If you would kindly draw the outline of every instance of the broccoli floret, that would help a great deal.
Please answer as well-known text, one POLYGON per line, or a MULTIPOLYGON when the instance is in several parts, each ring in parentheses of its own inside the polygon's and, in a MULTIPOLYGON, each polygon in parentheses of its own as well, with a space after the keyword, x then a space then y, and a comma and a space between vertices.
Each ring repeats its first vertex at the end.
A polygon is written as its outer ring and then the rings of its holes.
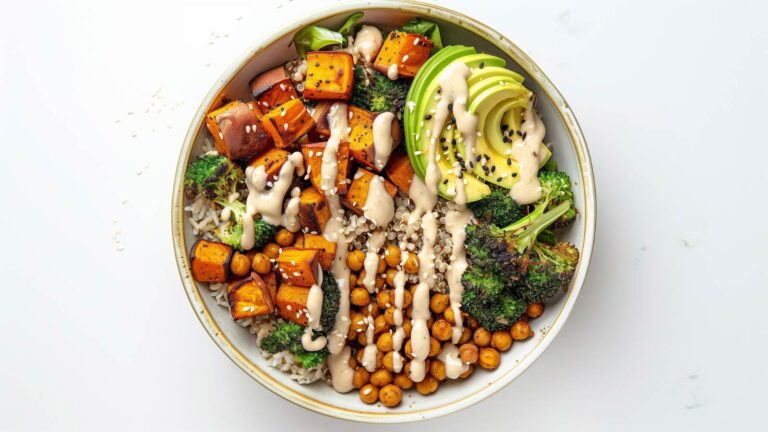
POLYGON ((537 242, 532 250, 530 263, 527 276, 520 284, 516 286, 515 290, 520 297, 529 302, 540 302, 555 295, 559 291, 567 289, 574 272, 579 256, 578 250, 572 245, 568 243, 558 243, 554 246, 548 246, 537 242))
POLYGON ((526 303, 515 296, 515 293, 505 288, 505 284, 500 274, 486 274, 480 267, 471 267, 463 276, 464 292, 462 296, 462 308, 485 328, 491 331, 507 328, 518 319, 526 310, 526 303))
POLYGON ((567 226, 575 220, 576 216, 576 211, 574 203, 574 197, 569 176, 565 173, 561 171, 541 171, 538 177, 542 190, 541 198, 534 205, 534 209, 529 215, 530 218, 535 218, 565 201, 571 205, 565 213, 553 223, 552 228, 562 228, 567 226))
MULTIPOLYGON (((246 213, 246 205, 240 201, 229 202, 218 200, 215 202, 223 207, 228 207, 232 214, 229 222, 219 227, 214 231, 222 242, 229 245, 242 250, 241 243, 243 232, 243 219, 246 213)), ((261 248, 271 241, 277 231, 277 227, 269 224, 259 217, 254 223, 255 236, 254 239, 254 248, 261 248)))
POLYGON ((242 186, 244 179, 244 174, 241 168, 222 155, 216 154, 207 154, 189 165, 186 172, 184 181, 185 193, 188 198, 192 199, 201 194, 212 200, 226 200, 228 196, 242 186))
POLYGON ((498 226, 507 226, 525 216, 524 207, 520 205, 510 196, 508 191, 502 188, 494 188, 490 195, 478 201, 469 204, 469 207, 477 218, 494 224, 498 226))
POLYGON ((302 344, 301 339, 303 332, 303 327, 295 323, 287 321, 284 321, 277 324, 261 341, 261 349, 273 354, 284 351, 288 351, 294 354, 296 360, 299 365, 305 368, 311 368, 316 366, 323 362, 329 354, 328 350, 325 348, 321 350, 312 352, 305 350, 302 344))
POLYGON ((370 75, 363 66, 355 66, 355 83, 353 89, 352 100, 352 104, 374 112, 392 112, 400 120, 402 120, 408 92, 409 90, 409 82, 403 79, 391 80, 384 75, 376 71, 370 75))
POLYGON ((321 312, 320 323, 325 334, 329 333, 335 325, 336 316, 339 309, 340 293, 337 282, 330 272, 324 272, 322 284, 323 297, 322 314, 321 312))

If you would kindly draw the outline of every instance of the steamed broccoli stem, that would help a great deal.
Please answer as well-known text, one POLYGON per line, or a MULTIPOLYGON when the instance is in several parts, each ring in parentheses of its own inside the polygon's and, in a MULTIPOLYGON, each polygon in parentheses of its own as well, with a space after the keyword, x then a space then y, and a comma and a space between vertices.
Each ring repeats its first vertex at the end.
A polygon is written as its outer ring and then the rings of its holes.
POLYGON ((505 233, 514 233, 516 240, 516 250, 521 254, 533 244, 540 233, 553 223, 571 208, 571 203, 567 202, 563 202, 556 207, 540 215, 530 214, 522 219, 504 228, 499 228, 495 226, 491 226, 491 232, 498 235, 505 233))
POLYGON ((329 354, 328 349, 324 349, 317 351, 308 351, 304 349, 301 340, 304 328, 298 324, 287 321, 282 321, 273 328, 268 335, 262 338, 260 345, 263 350, 273 354, 284 351, 289 351, 294 355, 298 364, 305 368, 311 368, 316 366, 323 362, 329 354))

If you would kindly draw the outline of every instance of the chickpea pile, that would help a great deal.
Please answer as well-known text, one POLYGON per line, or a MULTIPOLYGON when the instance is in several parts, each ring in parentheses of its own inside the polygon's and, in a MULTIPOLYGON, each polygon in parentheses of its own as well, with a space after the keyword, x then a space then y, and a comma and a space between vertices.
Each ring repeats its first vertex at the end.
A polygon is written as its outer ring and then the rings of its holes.
MULTIPOLYGON (((373 294, 362 285, 366 274, 363 266, 366 254, 361 250, 353 250, 348 253, 347 264, 351 271, 350 280, 351 323, 347 339, 355 354, 350 360, 350 366, 355 369, 353 383, 358 390, 360 399, 365 403, 372 404, 379 402, 386 407, 395 407, 401 402, 403 391, 413 389, 423 395, 428 395, 437 391, 441 383, 447 379, 445 365, 437 357, 445 341, 450 341, 455 318, 448 294, 435 292, 431 294, 429 306, 432 318, 426 323, 430 329, 430 347, 426 365, 427 375, 420 383, 414 383, 410 378, 411 343, 410 339, 413 293, 417 284, 406 285, 403 302, 404 320, 402 325, 406 335, 400 353, 403 359, 403 368, 399 373, 394 371, 393 334, 395 330, 394 279, 404 254, 408 254, 403 269, 407 274, 418 274, 419 262, 416 254, 400 250, 396 245, 388 245, 380 257, 373 294), (366 331, 370 319, 374 324, 374 342, 378 349, 375 372, 368 372, 362 365, 363 351, 368 341, 366 331)), ((500 353, 510 349, 514 341, 520 341, 530 338, 533 333, 527 321, 542 315, 543 303, 532 303, 528 307, 525 315, 508 329, 491 332, 480 326, 476 320, 462 312, 464 330, 458 345, 460 359, 469 366, 459 379, 465 379, 472 375, 477 367, 489 370, 496 369, 500 363, 500 353)))
MULTIPOLYGON (((416 275, 419 270, 419 260, 415 253, 400 250, 396 245, 387 245, 379 260, 374 292, 370 294, 363 284, 365 276, 364 264, 366 253, 361 250, 353 250, 348 253, 347 264, 350 269, 350 326, 346 341, 355 354, 348 363, 354 370, 353 383, 362 401, 368 404, 380 403, 387 407, 394 407, 400 404, 404 391, 413 388, 422 395, 428 395, 437 391, 441 383, 447 379, 445 365, 437 357, 440 353, 444 342, 451 340, 455 318, 448 293, 431 292, 429 304, 431 317, 427 322, 430 332, 430 347, 426 365, 427 375, 421 382, 415 383, 410 379, 411 343, 410 339, 413 293, 417 284, 406 285, 403 302, 405 338, 400 353, 403 360, 403 366, 400 372, 394 372, 393 334, 396 328, 395 322, 394 279, 402 262, 403 254, 407 254, 403 268, 407 274, 416 275), (374 323, 374 342, 378 348, 375 372, 369 372, 362 365, 363 351, 368 342, 366 333, 370 320, 374 323)), ((528 321, 542 315, 545 306, 541 303, 532 303, 527 306, 526 313, 508 329, 499 330, 491 332, 480 326, 477 320, 462 312, 464 327, 458 346, 460 359, 469 367, 459 378, 465 379, 472 375, 477 367, 488 370, 495 370, 500 365, 500 353, 510 350, 514 341, 522 341, 534 336, 528 321)), ((274 241, 264 246, 261 251, 247 255, 236 252, 231 263, 231 269, 234 274, 243 276, 252 271, 262 275, 272 272, 274 259, 279 255, 281 248, 292 245, 297 239, 296 234, 282 228, 276 233, 274 241)))

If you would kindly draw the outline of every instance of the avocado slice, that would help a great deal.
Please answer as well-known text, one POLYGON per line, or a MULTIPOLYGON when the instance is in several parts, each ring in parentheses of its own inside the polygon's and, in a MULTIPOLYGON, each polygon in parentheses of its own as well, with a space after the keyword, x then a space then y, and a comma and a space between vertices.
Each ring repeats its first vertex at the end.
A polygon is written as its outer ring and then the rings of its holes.
MULTIPOLYGON (((425 63, 415 78, 408 95, 408 103, 413 102, 406 111, 404 121, 408 154, 415 173, 423 179, 426 171, 429 143, 429 131, 432 127, 431 115, 438 104, 438 76, 447 66, 456 61, 464 63, 470 68, 471 74, 467 81, 469 91, 467 108, 469 112, 478 116, 478 136, 475 141, 475 154, 486 161, 485 167, 473 160, 474 167, 463 175, 468 202, 476 201, 490 194, 491 190, 486 182, 508 189, 517 181, 519 170, 518 163, 509 157, 514 131, 519 130, 521 115, 527 107, 531 92, 522 85, 523 76, 504 68, 506 61, 490 54, 476 53, 474 48, 462 46, 448 46, 438 52, 425 63)), ((458 179, 454 167, 466 154, 462 138, 455 128, 444 127, 441 132, 436 151, 436 163, 442 174, 439 190, 444 199, 452 199, 455 193, 455 183, 458 179)), ((550 156, 549 149, 543 158, 542 166, 550 156)))

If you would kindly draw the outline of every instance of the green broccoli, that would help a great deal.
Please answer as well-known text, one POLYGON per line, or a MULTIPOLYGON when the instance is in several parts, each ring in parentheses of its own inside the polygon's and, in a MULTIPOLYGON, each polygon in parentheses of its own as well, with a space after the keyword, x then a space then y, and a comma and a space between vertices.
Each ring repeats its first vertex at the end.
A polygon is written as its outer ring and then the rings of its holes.
POLYGON ((490 195, 478 201, 469 204, 469 207, 477 218, 498 226, 507 226, 525 216, 524 207, 520 205, 511 197, 506 189, 500 188, 494 188, 490 195))
POLYGON ((462 296, 462 309, 479 322, 486 330, 493 331, 509 327, 526 311, 526 303, 515 296, 514 292, 506 289, 502 274, 487 273, 480 267, 471 266, 463 275, 464 292, 462 296))
POLYGON ((189 165, 186 172, 184 182, 185 193, 188 198, 192 199, 201 194, 212 200, 226 200, 228 196, 242 186, 244 179, 244 174, 241 168, 222 155, 216 154, 207 154, 197 160, 189 165))
POLYGON ((322 283, 323 299, 322 311, 320 319, 320 324, 325 334, 329 333, 335 324, 336 316, 339 309, 340 293, 338 285, 336 280, 330 272, 323 272, 323 279, 322 283))
POLYGON ((352 97, 352 104, 373 112, 392 112, 400 120, 402 120, 408 92, 409 90, 409 82, 403 79, 391 80, 384 75, 374 70, 370 75, 363 66, 355 66, 355 78, 352 97))
POLYGON ((319 365, 328 357, 329 351, 325 348, 318 351, 308 351, 302 346, 301 338, 304 331, 303 327, 295 323, 287 321, 282 321, 273 328, 268 335, 262 339, 260 345, 263 350, 273 354, 284 351, 288 351, 294 354, 296 360, 299 365, 305 368, 311 368, 319 365))
MULTIPOLYGON (((230 221, 215 229, 215 233, 222 242, 229 245, 242 250, 241 243, 243 232, 243 219, 246 213, 246 205, 240 201, 229 202, 220 200, 216 200, 217 204, 230 209, 231 213, 230 221)), ((269 224, 260 217, 254 221, 255 239, 253 248, 261 248, 272 240, 278 228, 269 224)))
MULTIPOLYGON (((561 217, 552 224, 552 228, 562 228, 567 226, 575 220, 576 216, 576 211, 574 203, 574 197, 569 176, 565 173, 561 171, 541 171, 538 177, 542 190, 542 194, 540 199, 534 203, 534 209, 523 219, 528 219, 532 220, 537 218, 546 211, 560 204, 565 202, 569 203, 569 208, 565 211, 561 217)), ((526 223, 521 218, 520 223, 526 223)))
POLYGON ((537 242, 532 249, 531 261, 528 267, 527 277, 519 284, 515 286, 515 290, 519 296, 528 302, 540 302, 567 288, 574 273, 579 256, 579 252, 572 244, 562 242, 551 247, 537 242))

